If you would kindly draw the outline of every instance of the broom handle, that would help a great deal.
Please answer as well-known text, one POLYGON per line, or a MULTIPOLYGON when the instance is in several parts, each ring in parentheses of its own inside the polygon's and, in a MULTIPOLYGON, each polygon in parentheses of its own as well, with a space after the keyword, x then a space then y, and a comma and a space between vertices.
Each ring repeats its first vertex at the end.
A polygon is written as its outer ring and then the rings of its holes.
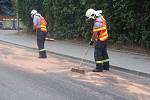
POLYGON ((84 54, 82 58, 81 59, 79 66, 80 67, 81 67, 86 56, 90 48, 90 45, 89 45, 84 54))
MULTIPOLYGON (((33 41, 33 48, 36 48, 36 44, 38 43, 35 42, 35 38, 33 41)), ((36 33, 36 39, 37 37, 37 31, 36 33)))

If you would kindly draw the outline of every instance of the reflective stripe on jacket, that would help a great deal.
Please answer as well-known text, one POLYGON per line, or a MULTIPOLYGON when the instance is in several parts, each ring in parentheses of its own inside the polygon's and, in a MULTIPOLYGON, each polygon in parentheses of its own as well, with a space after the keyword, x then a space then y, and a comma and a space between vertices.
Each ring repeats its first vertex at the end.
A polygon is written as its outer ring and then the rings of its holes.
POLYGON ((46 32, 47 32, 47 27, 46 29, 47 23, 43 17, 41 15, 40 17, 40 27, 41 31, 46 32))

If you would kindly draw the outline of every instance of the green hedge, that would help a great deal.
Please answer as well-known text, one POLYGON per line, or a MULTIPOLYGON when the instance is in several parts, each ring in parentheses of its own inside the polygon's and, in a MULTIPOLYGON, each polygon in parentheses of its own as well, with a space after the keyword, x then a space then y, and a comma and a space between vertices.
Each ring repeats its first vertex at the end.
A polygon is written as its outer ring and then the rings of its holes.
POLYGON ((91 35, 90 30, 92 23, 93 22, 86 22, 85 17, 85 13, 88 8, 101 9, 103 10, 103 13, 106 19, 108 24, 108 28, 110 36, 110 41, 117 42, 124 44, 137 44, 141 46, 143 46, 150 47, 150 23, 149 25, 150 19, 150 1, 148 0, 139 1, 133 0, 80 0, 19 0, 19 14, 25 25, 30 29, 31 29, 32 25, 32 21, 30 17, 30 12, 33 8, 34 9, 38 10, 44 16, 45 16, 49 26, 48 25, 48 30, 50 35, 55 37, 56 38, 60 38, 64 39, 69 38, 79 38, 85 40, 89 40, 90 36, 91 35))

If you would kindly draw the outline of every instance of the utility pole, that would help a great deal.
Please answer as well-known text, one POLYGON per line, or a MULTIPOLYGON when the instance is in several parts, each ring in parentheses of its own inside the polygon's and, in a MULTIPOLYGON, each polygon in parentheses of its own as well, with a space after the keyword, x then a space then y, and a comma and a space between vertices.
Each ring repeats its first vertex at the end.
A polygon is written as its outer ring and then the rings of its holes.
POLYGON ((20 32, 19 23, 19 11, 18 0, 16 0, 16 6, 17 10, 16 8, 17 21, 17 28, 18 32, 20 32))

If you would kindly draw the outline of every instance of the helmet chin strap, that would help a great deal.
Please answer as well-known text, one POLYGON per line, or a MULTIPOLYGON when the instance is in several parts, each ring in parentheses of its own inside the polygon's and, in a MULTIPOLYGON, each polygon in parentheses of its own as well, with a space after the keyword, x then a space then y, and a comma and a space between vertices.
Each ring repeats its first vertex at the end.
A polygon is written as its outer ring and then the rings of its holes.
POLYGON ((96 17, 95 13, 93 17, 92 15, 89 19, 95 19, 96 17))
POLYGON ((96 19, 98 17, 95 15, 94 14, 93 19, 96 19))
POLYGON ((34 18, 34 15, 31 15, 31 18, 34 18))

